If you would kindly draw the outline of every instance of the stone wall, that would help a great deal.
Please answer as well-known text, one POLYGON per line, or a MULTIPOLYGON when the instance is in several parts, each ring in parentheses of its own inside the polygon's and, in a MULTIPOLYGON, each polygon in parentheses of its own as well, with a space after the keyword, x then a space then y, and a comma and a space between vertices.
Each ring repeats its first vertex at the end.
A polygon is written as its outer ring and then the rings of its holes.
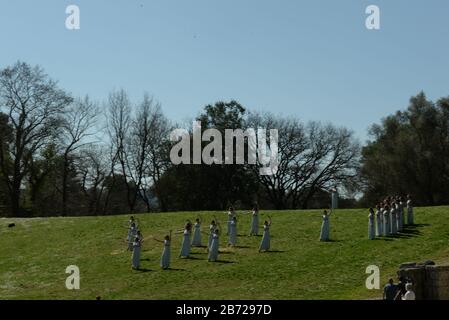
POLYGON ((435 265, 431 263, 418 264, 414 263, 406 263, 401 266, 398 272, 398 276, 402 276, 410 280, 413 284, 415 294, 417 300, 449 300, 449 265, 435 265))

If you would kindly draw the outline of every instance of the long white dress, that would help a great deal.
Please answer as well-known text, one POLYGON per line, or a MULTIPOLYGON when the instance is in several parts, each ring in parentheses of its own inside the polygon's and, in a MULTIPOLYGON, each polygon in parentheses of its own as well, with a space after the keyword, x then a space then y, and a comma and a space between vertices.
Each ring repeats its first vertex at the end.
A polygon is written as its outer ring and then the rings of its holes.
POLYGON ((212 236, 212 240, 211 244, 209 248, 208 257, 208 261, 215 261, 218 259, 219 247, 219 235, 214 232, 212 236))
POLYGON ((401 228, 400 230, 402 231, 404 226, 406 223, 405 224, 404 209, 404 204, 402 201, 399 203, 400 219, 401 228))
POLYGON ((201 247, 202 243, 201 245, 201 224, 197 222, 194 226, 194 231, 192 243, 191 245, 197 247, 201 247))
POLYGON ((412 202, 413 201, 409 200, 407 202, 407 222, 409 225, 413 225, 414 223, 414 214, 413 209, 412 202))
POLYGON ((211 224, 209 227, 210 233, 209 232, 208 243, 208 249, 209 251, 212 243, 213 237, 213 235, 214 234, 216 227, 216 225, 211 224))
POLYGON ((141 239, 137 237, 133 243, 132 261, 132 265, 133 269, 138 269, 140 266, 141 245, 141 239))
POLYGON ((231 222, 233 219, 235 215, 235 213, 231 211, 228 211, 228 216, 227 231, 227 235, 231 234, 230 233, 231 226, 231 222))
POLYGON ((190 253, 190 232, 186 229, 187 230, 184 230, 183 236, 182 249, 181 247, 180 257, 189 257, 190 253))
POLYGON ((268 251, 270 248, 270 231, 269 233, 270 226, 265 224, 264 226, 264 230, 263 235, 259 249, 259 251, 268 251))
POLYGON ((320 241, 328 241, 329 239, 330 228, 329 215, 325 215, 325 213, 323 216, 323 220, 321 228, 320 237, 320 241))
POLYGON ((391 234, 396 234, 397 232, 396 212, 395 208, 392 208, 390 211, 390 222, 391 234))
POLYGON ((368 238, 369 240, 373 240, 375 237, 375 218, 374 213, 370 213, 368 217, 369 218, 368 227, 368 238))
POLYGON ((162 269, 166 269, 169 268, 170 262, 170 241, 168 240, 164 240, 164 247, 163 252, 161 258, 161 267, 162 269))
POLYGON ((137 234, 137 228, 135 227, 130 227, 128 230, 127 240, 128 244, 128 250, 132 251, 133 249, 133 243, 135 238, 137 234))
POLYGON ((384 236, 388 236, 391 232, 390 225, 390 220, 389 211, 385 209, 383 211, 383 218, 384 216, 383 223, 383 234, 384 236))
POLYGON ((250 235, 258 235, 259 223, 259 217, 258 212, 257 210, 253 210, 252 216, 251 225, 250 235))
POLYGON ((402 230, 402 216, 400 212, 400 205, 398 204, 396 204, 396 214, 397 230, 398 232, 402 230))
POLYGON ((379 210, 377 210, 376 213, 376 236, 378 237, 382 236, 383 232, 383 216, 381 211, 379 210))
POLYGON ((229 244, 230 244, 233 246, 235 246, 237 238, 237 222, 233 220, 233 221, 230 222, 229 240, 229 244))

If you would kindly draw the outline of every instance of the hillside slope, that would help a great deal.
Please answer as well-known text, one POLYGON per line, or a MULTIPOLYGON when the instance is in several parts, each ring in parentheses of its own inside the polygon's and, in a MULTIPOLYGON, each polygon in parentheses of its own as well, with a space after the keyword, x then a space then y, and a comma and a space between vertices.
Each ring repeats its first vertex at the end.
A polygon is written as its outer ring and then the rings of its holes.
MULTIPOLYGON (((220 262, 208 263, 205 248, 193 248, 192 259, 178 259, 182 235, 175 234, 172 243, 172 257, 171 270, 161 270, 159 264, 163 245, 151 239, 152 235, 160 239, 171 229, 180 230, 187 218, 193 220, 200 215, 204 222, 203 227, 204 232, 215 214, 222 222, 226 220, 226 214, 221 212, 144 214, 138 215, 145 239, 142 255, 141 271, 132 271, 131 266, 131 255, 125 244, 127 216, 85 217, 71 218, 0 219, 0 299, 94 299, 98 294, 104 299, 365 299, 376 298, 381 295, 380 290, 366 290, 365 285, 367 265, 376 265, 380 268, 382 283, 395 274, 400 263, 425 260, 446 261, 449 254, 449 207, 415 208, 415 226, 409 227, 398 237, 368 241, 367 236, 367 210, 338 210, 331 218, 331 242, 318 242, 321 223, 321 212, 316 210, 294 211, 261 211, 261 222, 269 214, 274 222, 271 229, 273 253, 258 253, 258 247, 261 237, 248 237, 250 218, 249 214, 239 214, 238 248, 226 248, 227 238, 222 235, 220 262), (68 265, 78 265, 81 273, 81 289, 70 291, 65 288, 65 270, 68 265), (15 228, 6 227, 11 222, 17 223, 15 228)), ((208 239, 203 234, 203 243, 208 239)))

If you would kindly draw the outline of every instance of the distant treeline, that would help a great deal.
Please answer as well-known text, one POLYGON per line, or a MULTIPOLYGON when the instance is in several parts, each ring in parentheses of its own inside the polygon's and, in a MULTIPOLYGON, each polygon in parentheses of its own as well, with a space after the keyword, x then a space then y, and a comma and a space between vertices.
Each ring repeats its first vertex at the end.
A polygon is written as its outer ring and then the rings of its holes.
MULTIPOLYGON (((213 127, 224 134, 225 129, 245 129, 250 128, 277 129, 279 134, 279 166, 275 175, 259 175, 260 165, 190 164, 173 165, 170 159, 170 150, 176 142, 169 141, 170 133, 176 128, 185 127, 192 134, 191 124, 176 124, 166 118, 159 103, 146 94, 139 103, 133 103, 124 90, 112 91, 106 102, 98 103, 87 97, 72 97, 38 67, 19 62, 0 71, 0 215, 12 216, 103 215, 133 212, 196 210, 221 210, 231 205, 240 208, 248 208, 257 203, 264 208, 282 209, 327 207, 330 202, 330 190, 337 188, 341 197, 340 208, 371 205, 388 194, 412 194, 415 204, 449 204, 449 98, 442 99, 435 103, 428 101, 423 93, 413 97, 407 110, 385 118, 380 125, 373 125, 370 131, 372 139, 362 148, 348 129, 318 122, 303 123, 298 118, 248 111, 236 101, 220 102, 206 106, 195 119, 201 121, 202 132, 213 127)), ((250 147, 245 139, 245 151, 250 147)), ((211 142, 202 142, 203 147, 211 142)))

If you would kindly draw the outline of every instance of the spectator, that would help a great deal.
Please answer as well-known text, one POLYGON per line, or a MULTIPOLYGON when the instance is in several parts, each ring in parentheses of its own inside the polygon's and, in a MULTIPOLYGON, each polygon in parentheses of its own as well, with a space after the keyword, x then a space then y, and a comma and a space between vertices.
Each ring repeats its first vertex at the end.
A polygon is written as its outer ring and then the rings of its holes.
POLYGON ((397 286, 397 293, 395 299, 396 300, 401 300, 404 295, 405 295, 406 291, 406 286, 407 280, 402 276, 400 277, 399 278, 399 282, 397 286))
POLYGON ((393 279, 389 279, 389 283, 386 285, 385 285, 383 293, 383 300, 394 300, 396 296, 398 289, 398 288, 394 283, 393 279))
POLYGON ((412 283, 407 283, 405 287, 406 288, 406 292, 404 296, 403 295, 402 300, 415 300, 415 294, 413 290, 412 289, 413 286, 412 283))

